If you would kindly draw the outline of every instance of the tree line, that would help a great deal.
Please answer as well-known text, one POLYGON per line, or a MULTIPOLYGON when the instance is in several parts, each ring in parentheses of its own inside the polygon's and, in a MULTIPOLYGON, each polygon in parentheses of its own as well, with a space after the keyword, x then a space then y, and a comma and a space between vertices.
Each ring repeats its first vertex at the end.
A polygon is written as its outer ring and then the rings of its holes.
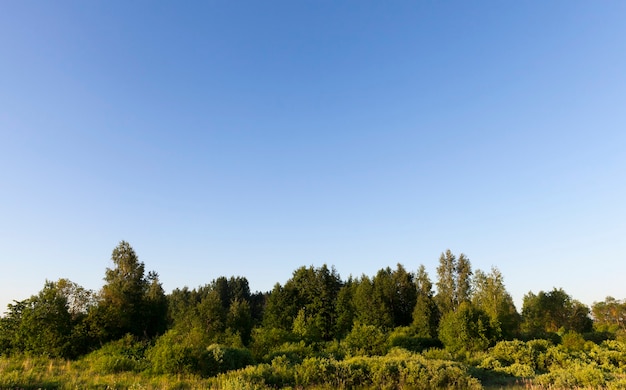
POLYGON ((165 372, 207 372, 202 363, 210 345, 221 345, 236 350, 243 365, 256 361, 271 361, 272 357, 299 348, 304 351, 339 348, 351 355, 382 355, 389 344, 418 352, 429 347, 443 347, 453 353, 471 352, 484 350, 502 340, 548 339, 558 343, 566 335, 576 334, 593 341, 624 337, 626 333, 626 301, 609 297, 589 308, 560 289, 525 294, 519 313, 505 287, 503 276, 496 267, 489 271, 473 270, 469 258, 463 254, 456 256, 449 249, 440 255, 434 283, 422 264, 413 273, 400 264, 379 270, 374 276, 361 275, 343 280, 333 267, 299 267, 284 284, 277 283, 270 292, 251 292, 246 277, 218 277, 206 285, 192 289, 179 287, 166 295, 155 271, 148 272, 129 243, 122 240, 112 253, 113 268, 106 268, 102 290, 96 292, 88 290, 69 280, 47 281, 41 291, 27 299, 9 304, 0 322, 0 355, 27 354, 74 359, 101 348, 109 343, 130 338, 148 343, 153 366, 165 372))

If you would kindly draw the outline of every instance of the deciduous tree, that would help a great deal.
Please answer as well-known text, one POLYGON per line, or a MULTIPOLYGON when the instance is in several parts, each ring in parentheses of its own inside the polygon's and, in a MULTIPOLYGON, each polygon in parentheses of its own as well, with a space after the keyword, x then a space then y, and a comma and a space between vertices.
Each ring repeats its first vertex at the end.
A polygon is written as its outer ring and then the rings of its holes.
POLYGON ((589 315, 590 311, 584 304, 572 299, 564 290, 556 288, 549 292, 540 291, 537 295, 530 292, 524 296, 522 312, 522 330, 529 335, 541 336, 546 333, 556 333, 562 331, 574 331, 580 333, 588 332, 592 330, 592 321, 589 315))
POLYGON ((474 285, 472 299, 473 304, 487 313, 491 320, 491 325, 494 329, 501 337, 509 339, 517 335, 519 331, 520 318, 513 302, 512 298, 505 288, 502 274, 495 266, 488 275, 481 270, 477 270, 474 276, 474 285))

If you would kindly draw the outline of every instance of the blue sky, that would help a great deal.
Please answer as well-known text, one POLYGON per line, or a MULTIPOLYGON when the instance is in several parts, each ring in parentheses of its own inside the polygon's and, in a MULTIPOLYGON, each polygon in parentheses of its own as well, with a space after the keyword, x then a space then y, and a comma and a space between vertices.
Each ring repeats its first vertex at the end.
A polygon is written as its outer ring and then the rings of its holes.
POLYGON ((447 249, 468 255, 475 269, 499 268, 518 306, 525 293, 559 287, 588 305, 609 295, 625 299, 626 165, 626 3, 617 1, 490 2, 255 1, 151 2, 5 2, 0 15, 0 305, 38 293, 45 281, 64 277, 91 289, 99 289, 113 249, 121 239, 129 241, 149 270, 157 270, 166 289, 201 286, 222 275, 246 276, 253 290, 265 291, 286 280, 299 265, 334 265, 341 276, 368 274, 399 262, 412 271, 424 264, 434 281, 439 254, 447 249))

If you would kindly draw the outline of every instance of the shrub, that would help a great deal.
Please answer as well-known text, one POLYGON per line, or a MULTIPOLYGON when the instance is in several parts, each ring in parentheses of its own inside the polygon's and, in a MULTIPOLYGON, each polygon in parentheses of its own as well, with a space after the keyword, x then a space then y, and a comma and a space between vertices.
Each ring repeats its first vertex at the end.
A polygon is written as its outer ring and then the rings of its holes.
POLYGON ((312 356, 314 352, 312 347, 307 345, 304 341, 298 342, 289 342, 282 345, 271 350, 268 355, 264 358, 273 361, 277 357, 283 357, 291 363, 298 363, 302 362, 306 358, 312 356))
POLYGON ((490 318, 484 311, 467 303, 462 303, 456 311, 452 311, 446 314, 442 319, 439 326, 439 338, 446 348, 453 353, 473 352, 485 350, 495 341, 496 333, 492 327, 490 318))
POLYGON ((250 348, 252 355, 256 361, 271 362, 274 357, 279 355, 275 351, 287 343, 296 342, 298 338, 290 332, 276 328, 268 328, 262 327, 253 329, 252 334, 252 340, 250 344, 250 348))
POLYGON ((426 350, 421 352, 421 354, 424 358, 432 360, 452 360, 453 358, 450 352, 442 348, 430 348, 426 350))
POLYGON ((385 335, 378 327, 371 325, 367 325, 359 323, 355 323, 351 331, 342 342, 347 352, 353 356, 370 355, 383 355, 386 351, 386 339, 385 335))
POLYGON ((202 363, 205 368, 203 374, 211 376, 228 371, 245 367, 254 363, 250 351, 244 348, 239 348, 225 347, 217 344, 213 344, 207 348, 207 353, 203 356, 206 360, 202 363))
POLYGON ((584 337, 580 334, 575 332, 568 332, 562 336, 561 340, 561 344, 566 350, 571 351, 579 351, 585 349, 585 341, 584 337))
POLYGON ((138 372, 147 368, 147 363, 144 357, 144 354, 147 347, 146 343, 136 341, 132 335, 127 335, 119 340, 110 342, 106 344, 101 348, 87 355, 83 360, 89 364, 94 371, 104 374, 109 374, 130 371, 138 372))
POLYGON ((159 374, 168 373, 166 374, 199 373, 202 371, 201 363, 204 358, 204 352, 202 335, 192 330, 186 334, 182 334, 173 328, 157 339, 155 344, 146 354, 151 366, 153 372, 159 374))
POLYGON ((539 376, 535 378, 534 382, 547 387, 566 388, 586 387, 597 388, 603 388, 606 384, 607 378, 602 370, 591 366, 582 366, 572 367, 565 369, 559 369, 539 376))
POLYGON ((399 327, 394 329, 392 333, 388 337, 387 344, 389 348, 399 347, 414 352, 420 352, 428 348, 439 347, 443 346, 439 340, 430 338, 418 337, 410 327, 399 327))

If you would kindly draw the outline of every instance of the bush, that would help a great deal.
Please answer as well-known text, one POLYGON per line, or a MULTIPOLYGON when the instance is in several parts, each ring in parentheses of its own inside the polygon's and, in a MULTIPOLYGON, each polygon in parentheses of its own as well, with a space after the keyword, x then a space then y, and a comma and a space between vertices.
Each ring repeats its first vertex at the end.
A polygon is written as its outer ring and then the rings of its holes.
POLYGON ((162 374, 199 373, 203 372, 202 363, 205 353, 203 336, 198 332, 193 330, 186 334, 182 334, 173 328, 157 339, 155 344, 146 354, 151 366, 153 373, 162 374))
POLYGON ((289 342, 277 347, 270 351, 266 358, 272 361, 277 357, 283 357, 291 363, 298 363, 302 362, 306 358, 312 356, 314 352, 312 347, 307 345, 303 340, 299 342, 289 342))
POLYGON ((287 343, 295 342, 298 340, 296 336, 290 332, 276 328, 268 328, 263 327, 253 329, 252 334, 252 340, 250 344, 250 349, 253 357, 256 361, 271 362, 274 357, 279 355, 277 351, 287 343))
POLYGON ((456 311, 447 313, 442 319, 439 326, 439 338, 446 348, 453 353, 473 352, 486 350, 496 339, 496 331, 492 328, 490 318, 484 311, 467 303, 462 303, 456 311))
POLYGON ((562 336, 561 344, 566 350, 571 351, 579 351, 585 348, 585 341, 584 337, 580 334, 575 332, 568 332, 562 336))
POLYGON ((597 368, 589 366, 579 366, 575 368, 571 367, 567 369, 559 369, 539 376, 535 378, 534 382, 546 387, 567 388, 585 387, 598 388, 603 388, 606 384, 607 378, 604 372, 597 368))
POLYGON ((273 360, 271 365, 264 364, 222 374, 216 378, 214 388, 227 388, 216 385, 238 383, 243 388, 264 389, 268 387, 275 388, 286 388, 348 389, 357 388, 395 389, 403 388, 414 389, 482 389, 479 381, 470 375, 465 366, 455 362, 428 360, 419 355, 400 349, 395 349, 385 356, 359 356, 340 361, 331 358, 311 357, 298 364, 290 364, 286 358, 280 357, 273 360))
POLYGON ((441 347, 443 346, 439 340, 430 338, 418 337, 410 327, 397 327, 388 337, 387 344, 389 348, 399 347, 414 352, 421 352, 426 349, 436 347, 441 347))
POLYGON ((352 329, 343 341, 342 343, 346 351, 353 356, 360 356, 364 355, 368 356, 373 355, 381 355, 385 354, 387 349, 386 344, 386 336, 377 326, 355 323, 352 329))
POLYGON ((211 376, 228 371, 242 368, 254 363, 250 351, 244 348, 239 348, 225 347, 217 344, 213 344, 207 348, 207 353, 205 356, 206 361, 203 363, 206 368, 203 374, 211 376))
POLYGON ((431 360, 450 360, 454 359, 450 352, 442 348, 430 348, 422 352, 421 355, 425 358, 431 360))
POLYGON ((146 343, 136 341, 132 335, 127 335, 119 340, 110 342, 106 344, 101 348, 87 355, 83 360, 89 364, 94 371, 104 374, 109 374, 130 371, 138 372, 146 369, 148 365, 144 355, 147 347, 146 343))

